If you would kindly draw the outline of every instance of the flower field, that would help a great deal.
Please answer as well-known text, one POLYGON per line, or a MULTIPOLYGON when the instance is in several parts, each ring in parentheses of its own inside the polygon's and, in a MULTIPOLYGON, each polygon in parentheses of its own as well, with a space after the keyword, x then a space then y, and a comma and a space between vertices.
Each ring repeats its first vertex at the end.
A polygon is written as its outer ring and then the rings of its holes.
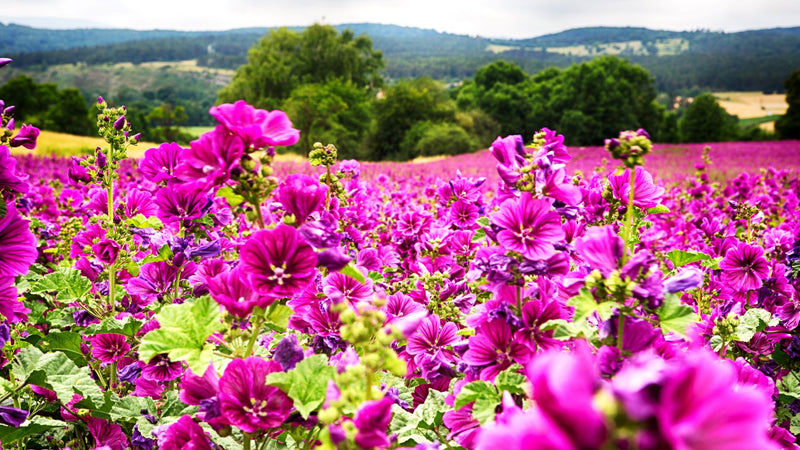
POLYGON ((241 101, 210 109, 219 125, 185 148, 168 142, 145 150, 143 159, 126 158, 135 142, 125 111, 98 100, 98 121, 105 145, 92 155, 73 159, 11 154, 10 147, 35 148, 38 130, 27 125, 15 132, 12 108, 3 104, 0 155, 0 436, 3 448, 140 449, 540 449, 793 449, 800 429, 800 141, 653 147, 645 130, 622 132, 601 148, 567 148, 558 132, 543 128, 526 147, 521 136, 499 137, 487 151, 419 164, 339 162, 335 146, 317 144, 306 162, 275 161, 275 149, 296 143, 299 135, 284 112, 259 110, 241 101))

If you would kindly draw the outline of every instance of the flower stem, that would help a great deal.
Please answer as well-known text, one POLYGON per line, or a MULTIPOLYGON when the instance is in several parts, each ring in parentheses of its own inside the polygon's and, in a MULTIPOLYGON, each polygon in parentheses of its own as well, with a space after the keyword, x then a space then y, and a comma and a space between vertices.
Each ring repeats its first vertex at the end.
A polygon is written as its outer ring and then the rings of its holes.
MULTIPOLYGON (((631 242, 634 231, 633 218, 635 191, 634 189, 635 185, 635 166, 630 169, 630 186, 628 203, 626 213, 625 241, 625 245, 630 247, 631 257, 633 256, 634 246, 631 242)), ((623 253, 623 264, 627 259, 627 251, 623 253)))
POLYGON ((250 338, 247 345, 245 352, 245 357, 249 357, 252 353, 253 348, 256 340, 259 335, 259 332, 261 328, 265 319, 266 311, 264 311, 257 317, 253 323, 253 327, 250 338))
POLYGON ((371 368, 367 367, 366 370, 366 400, 368 401, 372 399, 372 372, 371 368))
MULTIPOLYGON (((107 174, 108 225, 108 231, 113 237, 114 227, 113 187, 113 176, 112 163, 110 160, 106 170, 107 174)), ((115 294, 116 276, 116 271, 115 262, 108 266, 109 292, 108 303, 113 314, 116 298, 115 294)), ((111 144, 111 154, 114 154, 113 144, 111 144)))
POLYGON ((617 347, 622 353, 623 347, 624 325, 624 315, 621 309, 619 311, 618 324, 617 343, 617 347))
POLYGON ((255 207, 258 223, 260 228, 263 229, 265 228, 265 225, 262 212, 261 209, 261 203, 258 201, 254 201, 253 203, 255 207))
POLYGON ((244 433, 243 436, 243 450, 250 450, 251 448, 251 437, 249 433, 244 433))

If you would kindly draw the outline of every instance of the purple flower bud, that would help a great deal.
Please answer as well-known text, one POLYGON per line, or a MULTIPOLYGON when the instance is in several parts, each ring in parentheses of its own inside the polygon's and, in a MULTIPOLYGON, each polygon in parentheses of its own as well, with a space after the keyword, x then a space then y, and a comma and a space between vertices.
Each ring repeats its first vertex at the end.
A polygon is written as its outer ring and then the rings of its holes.
POLYGON ((121 116, 115 121, 113 125, 116 130, 122 130, 124 127, 126 122, 125 115, 121 116))
POLYGON ((107 158, 106 156, 98 146, 96 149, 97 156, 96 159, 97 166, 102 169, 106 167, 107 165, 107 158))
POLYGON ((13 60, 10 58, 0 58, 0 67, 2 67, 12 62, 13 60))
POLYGON ((294 335, 290 335, 285 337, 279 342, 274 351, 273 361, 274 360, 280 363, 284 371, 292 370, 296 365, 298 363, 304 359, 303 348, 298 343, 297 337, 294 335))
POLYGON ((345 267, 351 260, 350 256, 345 255, 335 248, 325 250, 317 254, 317 267, 325 267, 333 271, 338 271, 345 267))
MULTIPOLYGON (((11 105, 4 109, 4 115, 9 117, 14 115, 15 109, 16 111, 16 107, 15 105, 11 105)), ((14 127, 10 128, 13 129, 13 128, 14 127)))
MULTIPOLYGON (((10 130, 14 130, 15 126, 15 122, 13 118, 7 123, 6 128, 6 129, 10 130)), ((7 108, 10 109, 14 107, 12 107, 7 108)))
POLYGON ((105 101, 103 97, 102 96, 98 96, 97 102, 98 104, 102 104, 106 102, 105 101))
POLYGON ((141 137, 141 133, 138 133, 134 135, 130 138, 131 141, 135 143, 138 142, 141 137))
POLYGON ((649 134, 645 129, 641 128, 639 128, 638 130, 637 128, 636 135, 638 136, 642 136, 648 139, 650 139, 650 135, 649 134))

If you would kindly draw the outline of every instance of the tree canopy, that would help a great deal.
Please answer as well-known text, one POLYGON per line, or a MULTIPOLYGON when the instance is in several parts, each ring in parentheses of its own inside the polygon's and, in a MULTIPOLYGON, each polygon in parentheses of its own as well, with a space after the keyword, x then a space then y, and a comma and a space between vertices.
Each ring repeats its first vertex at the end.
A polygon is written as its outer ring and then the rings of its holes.
POLYGON ((789 106, 785 115, 778 119, 775 124, 776 130, 781 137, 785 139, 800 139, 800 69, 796 69, 785 82, 786 94, 786 101, 789 106))

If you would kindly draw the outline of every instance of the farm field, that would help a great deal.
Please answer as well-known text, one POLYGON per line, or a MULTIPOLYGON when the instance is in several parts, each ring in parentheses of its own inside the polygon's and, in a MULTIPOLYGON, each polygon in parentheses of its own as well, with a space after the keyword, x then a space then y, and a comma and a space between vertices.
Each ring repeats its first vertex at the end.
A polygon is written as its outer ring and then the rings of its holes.
POLYGON ((518 135, 498 138, 487 151, 404 163, 339 160, 334 147, 316 146, 306 158, 286 159, 282 149, 300 139, 287 116, 236 102, 211 109, 220 126, 203 134, 192 147, 143 143, 123 157, 130 127, 121 110, 101 103, 106 140, 67 142, 65 137, 41 132, 36 150, 25 132, 1 144, 0 285, 0 440, 4 448, 180 448, 190 443, 197 448, 395 449, 410 448, 493 449, 499 445, 562 448, 691 448, 698 441, 715 448, 791 449, 799 434, 800 356, 800 141, 653 145, 643 130, 622 132, 603 147, 566 147, 557 131, 541 130, 527 148, 518 135), (69 159, 64 146, 99 146, 102 150, 69 159))

